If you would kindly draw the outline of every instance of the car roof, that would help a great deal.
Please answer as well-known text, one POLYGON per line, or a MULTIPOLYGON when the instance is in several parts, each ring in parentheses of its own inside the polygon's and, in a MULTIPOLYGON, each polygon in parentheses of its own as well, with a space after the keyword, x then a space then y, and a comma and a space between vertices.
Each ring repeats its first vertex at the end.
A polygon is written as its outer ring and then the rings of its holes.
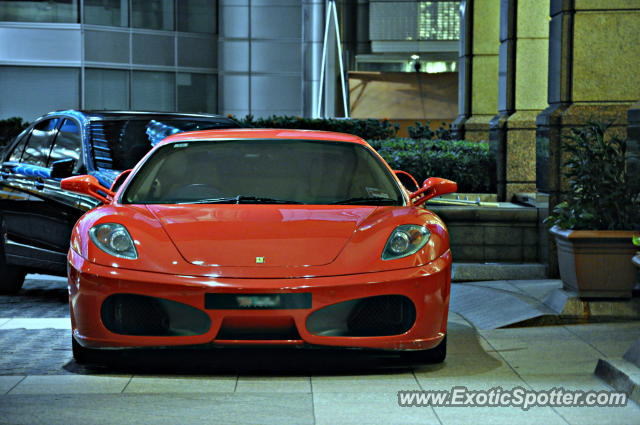
POLYGON ((157 145, 163 145, 179 141, 197 141, 223 139, 235 139, 239 140, 246 139, 255 140, 259 139, 268 140, 279 139, 302 140, 311 140, 339 142, 346 142, 367 145, 364 140, 354 135, 343 133, 313 130, 285 129, 230 129, 208 130, 184 132, 169 136, 157 145))
POLYGON ((238 127, 238 123, 227 117, 215 114, 197 113, 186 113, 154 111, 111 110, 58 110, 46 114, 45 117, 51 115, 75 115, 80 114, 91 120, 127 119, 146 119, 150 117, 156 118, 175 119, 185 118, 189 119, 215 121, 228 123, 238 127))

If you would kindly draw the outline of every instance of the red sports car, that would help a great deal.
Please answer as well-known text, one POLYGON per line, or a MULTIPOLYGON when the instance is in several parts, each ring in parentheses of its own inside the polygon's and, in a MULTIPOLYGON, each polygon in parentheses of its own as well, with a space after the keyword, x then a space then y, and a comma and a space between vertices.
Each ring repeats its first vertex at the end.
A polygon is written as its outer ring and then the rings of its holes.
POLYGON ((421 350, 425 360, 443 361, 446 354, 446 334, 452 260, 447 229, 440 218, 421 206, 428 198, 457 190, 454 181, 430 177, 416 193, 408 192, 388 165, 364 140, 351 135, 318 131, 257 129, 200 131, 173 135, 154 147, 129 174, 117 178, 113 191, 101 186, 93 176, 80 176, 63 179, 62 188, 96 197, 104 203, 85 214, 74 227, 68 258, 68 272, 74 357, 82 363, 94 349, 192 345, 273 345, 355 347, 390 350, 421 350))

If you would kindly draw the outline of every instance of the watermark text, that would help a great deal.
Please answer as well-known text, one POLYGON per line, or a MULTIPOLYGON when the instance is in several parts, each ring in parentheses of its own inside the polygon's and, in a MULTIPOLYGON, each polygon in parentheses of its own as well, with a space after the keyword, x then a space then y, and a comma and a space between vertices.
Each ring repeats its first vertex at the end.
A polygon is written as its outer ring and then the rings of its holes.
POLYGON ((627 405, 628 396, 625 392, 567 390, 561 387, 538 391, 526 389, 519 386, 508 390, 501 387, 495 387, 488 390, 472 390, 462 386, 457 386, 449 390, 403 391, 398 391, 398 404, 402 407, 444 407, 448 406, 455 407, 519 407, 525 411, 533 407, 549 406, 554 407, 622 407, 627 405))

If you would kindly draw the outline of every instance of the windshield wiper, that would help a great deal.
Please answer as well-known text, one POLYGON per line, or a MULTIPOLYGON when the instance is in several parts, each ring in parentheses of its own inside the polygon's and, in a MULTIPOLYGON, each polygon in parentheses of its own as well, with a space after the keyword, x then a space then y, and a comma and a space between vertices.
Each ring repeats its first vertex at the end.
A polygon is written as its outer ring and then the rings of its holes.
POLYGON ((302 204, 302 202, 291 200, 276 199, 274 198, 262 197, 239 195, 235 198, 237 204, 244 203, 257 203, 280 204, 302 204))
POLYGON ((302 202, 290 200, 286 200, 264 197, 260 197, 244 195, 238 195, 234 197, 229 197, 211 198, 179 202, 177 204, 230 204, 251 203, 262 204, 260 203, 269 204, 302 204, 302 202))
POLYGON ((399 203, 397 199, 374 197, 355 197, 347 199, 329 203, 335 205, 361 204, 364 205, 395 205, 399 203))

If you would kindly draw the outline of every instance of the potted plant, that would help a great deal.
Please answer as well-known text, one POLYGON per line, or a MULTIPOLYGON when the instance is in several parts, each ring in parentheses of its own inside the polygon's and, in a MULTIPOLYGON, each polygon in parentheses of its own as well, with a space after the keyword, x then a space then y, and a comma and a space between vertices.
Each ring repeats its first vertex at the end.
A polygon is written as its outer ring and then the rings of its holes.
POLYGON ((632 240, 633 231, 640 229, 640 203, 637 192, 633 193, 629 188, 625 165, 626 140, 616 137, 606 137, 610 123, 588 122, 583 128, 572 129, 563 146, 568 158, 565 162, 564 174, 568 183, 568 189, 564 201, 556 205, 546 222, 552 225, 550 232, 555 236, 560 274, 565 289, 578 292, 579 296, 585 298, 607 297, 620 298, 631 298, 637 272, 631 262, 635 250, 632 240))

